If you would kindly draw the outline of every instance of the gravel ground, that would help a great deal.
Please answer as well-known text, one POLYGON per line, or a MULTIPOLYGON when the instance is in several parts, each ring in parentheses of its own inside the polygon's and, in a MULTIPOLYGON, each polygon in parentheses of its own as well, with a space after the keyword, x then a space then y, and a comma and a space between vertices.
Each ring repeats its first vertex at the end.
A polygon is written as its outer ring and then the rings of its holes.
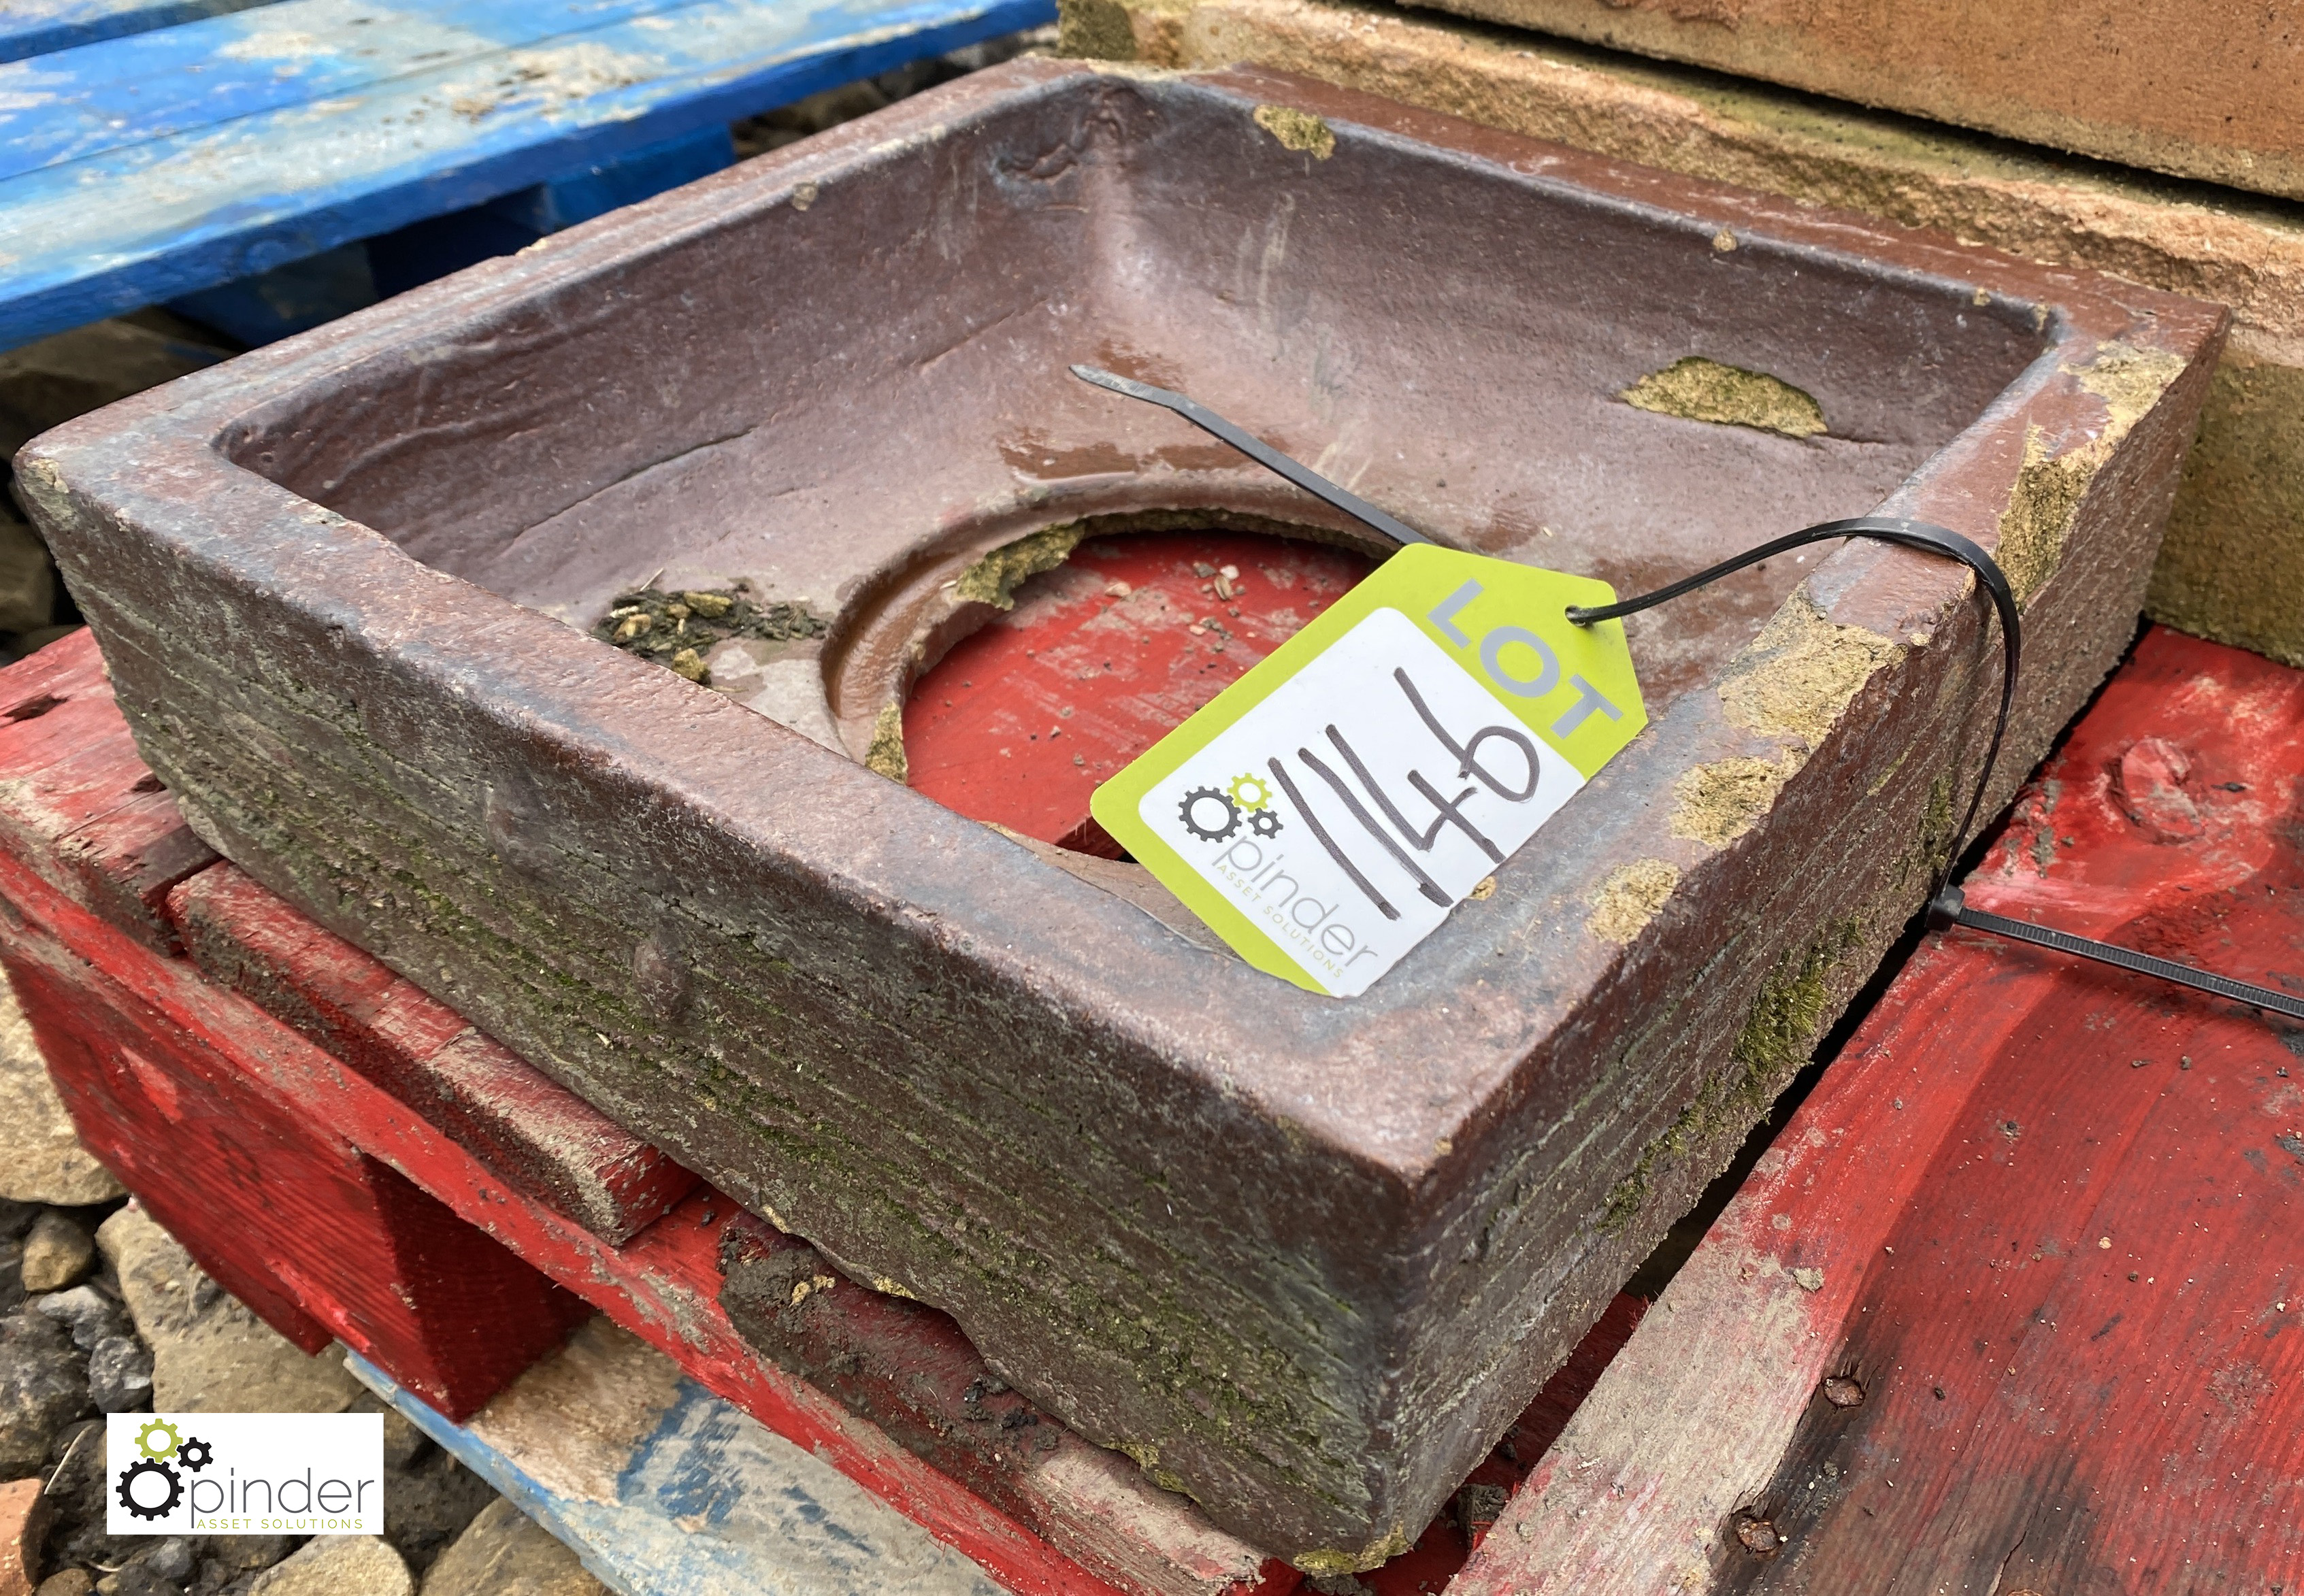
POLYGON ((335 1348, 308 1359, 200 1272, 181 1248, 127 1199, 72 1207, 0 1199, 0 1477, 42 1479, 51 1518, 38 1564, 40 1596, 89 1590, 108 1596, 217 1596, 286 1587, 266 1574, 303 1545, 287 1537, 115 1538, 104 1533, 103 1414, 153 1409, 156 1364, 174 1358, 162 1382, 172 1409, 384 1412, 386 1430, 385 1535, 360 1565, 335 1570, 322 1587, 345 1595, 411 1591, 471 1523, 501 1498, 345 1373, 335 1348), (137 1275, 183 1306, 171 1322, 131 1313, 137 1275))

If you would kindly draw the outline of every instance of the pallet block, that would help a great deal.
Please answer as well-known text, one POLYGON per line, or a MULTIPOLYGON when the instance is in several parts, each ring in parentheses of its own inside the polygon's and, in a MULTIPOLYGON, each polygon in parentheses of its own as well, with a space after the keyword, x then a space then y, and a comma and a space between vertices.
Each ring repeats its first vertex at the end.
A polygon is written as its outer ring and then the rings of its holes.
POLYGON ((28 924, 0 957, 81 1139, 216 1279, 308 1354, 335 1339, 393 1365, 407 1385, 448 1414, 468 1414, 554 1344, 585 1313, 584 1305, 394 1170, 290 1106, 248 1092, 235 1077, 233 1052, 263 1043, 224 1018, 205 1035, 168 1026, 140 996, 28 924))
POLYGON ((192 957, 217 984, 238 992, 402 1101, 521 1189, 611 1244, 625 1242, 697 1186, 698 1178, 573 1096, 377 961, 312 924, 229 865, 218 864, 177 887, 167 907, 192 957))

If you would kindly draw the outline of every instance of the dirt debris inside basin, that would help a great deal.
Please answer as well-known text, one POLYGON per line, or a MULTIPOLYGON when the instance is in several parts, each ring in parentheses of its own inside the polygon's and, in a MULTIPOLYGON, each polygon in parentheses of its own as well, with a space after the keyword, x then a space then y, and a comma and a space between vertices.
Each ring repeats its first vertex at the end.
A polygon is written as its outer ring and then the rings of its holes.
POLYGON ((667 591, 650 587, 621 593, 591 632, 596 638, 659 664, 699 685, 711 686, 706 658, 716 644, 733 638, 780 643, 820 638, 827 631, 827 622, 801 605, 778 601, 757 604, 748 583, 727 588, 667 591))

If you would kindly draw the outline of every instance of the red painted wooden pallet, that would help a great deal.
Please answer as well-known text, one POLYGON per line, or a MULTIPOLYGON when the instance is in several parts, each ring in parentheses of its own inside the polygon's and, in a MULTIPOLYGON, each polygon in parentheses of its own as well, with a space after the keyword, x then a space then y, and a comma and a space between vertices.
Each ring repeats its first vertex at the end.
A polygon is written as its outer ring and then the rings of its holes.
MULTIPOLYGON (((2298 1337, 2288 1332, 2304 1273, 2304 1033, 2233 1006, 1962 933, 1922 947, 1647 1319, 1626 1299, 1476 1482, 1509 1492, 1460 1497, 1475 1528, 1502 1513, 1461 1574, 1462 1538, 1447 1524, 1366 1583, 1381 1592, 1933 1588, 1986 1591, 2292 1589, 2304 1568, 2298 1337)), ((841 1284, 782 1330, 779 1366, 740 1337, 722 1304, 727 1268, 768 1262, 814 1283, 814 1255, 699 1186, 648 1224, 681 1178, 608 1131, 590 1142, 537 1128, 589 1113, 506 1053, 488 1056, 498 1088, 459 1091, 454 1069, 423 1070, 463 1031, 361 955, 300 922, 227 866, 208 865, 156 893, 150 860, 174 848, 106 696, 82 638, 0 674, 0 950, 100 1148, 128 1164, 141 1136, 224 1138, 213 1093, 264 1158, 309 1158, 372 1230, 323 1254, 291 1227, 274 1179, 161 1212, 226 1282, 307 1344, 337 1333, 396 1373, 461 1356, 453 1313, 364 1327, 345 1272, 387 1274, 418 1226, 360 1169, 394 1172, 671 1354, 700 1380, 841 1465, 1018 1590, 1287 1591, 1298 1583, 1053 1424, 1027 1448, 985 1438, 1021 1398, 986 1400, 979 1362, 941 1314, 841 1284), (652 1196, 571 1215, 618 1159, 652 1196), (165 949, 176 931, 236 992, 165 949), (619 1246, 586 1225, 645 1224, 619 1246), (40 728, 73 707, 69 740, 40 728)), ((1970 902, 2280 985, 2304 981, 2304 673, 2156 630, 2025 795, 1969 891, 1970 902)), ((564 1323, 549 1295, 512 1320, 516 1330, 564 1323)), ((148 1158, 129 1182, 165 1190, 169 1165, 148 1158)))
MULTIPOLYGON (((1764 1592, 2295 1592, 2304 1575, 2304 1028, 2237 1005, 1963 931, 1921 946, 1578 1413, 1455 1586, 1457 1596, 1747 1589, 1764 1592)), ((2292 992, 2304 985, 2304 672, 2156 629, 2028 788, 1967 890, 1969 903, 2292 992)))

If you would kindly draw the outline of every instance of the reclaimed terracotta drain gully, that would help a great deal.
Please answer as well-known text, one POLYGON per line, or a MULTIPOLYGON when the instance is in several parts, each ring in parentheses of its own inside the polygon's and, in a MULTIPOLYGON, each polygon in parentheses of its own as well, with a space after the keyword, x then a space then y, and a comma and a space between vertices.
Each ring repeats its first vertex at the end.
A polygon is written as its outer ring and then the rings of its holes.
POLYGON ((2224 322, 2218 308, 1557 149, 1300 80, 1244 70, 1179 77, 1038 60, 999 68, 80 421, 30 445, 17 468, 105 652, 142 753, 223 853, 870 1285, 948 1309, 1005 1379, 1251 1540, 1318 1572, 1374 1565, 1423 1526, 1761 1112, 1920 900, 1980 743, 1998 663, 1961 570, 1875 546, 1757 571, 1632 630, 1655 722, 1446 925, 1358 1001, 1316 998, 1171 928, 1049 857, 866 766, 919 674, 994 615, 1004 574, 1064 541, 1197 532, 1286 534, 1381 556, 1360 530, 1164 413, 1075 382, 1076 359, 1189 392, 1443 542, 1643 587, 1797 525, 1885 508, 1995 545, 2026 600, 2030 643, 2003 787, 2036 760, 2125 646, 2224 322), (718 692, 586 636, 619 594, 655 578, 665 591, 731 587, 822 620, 823 636, 731 661, 718 692))

